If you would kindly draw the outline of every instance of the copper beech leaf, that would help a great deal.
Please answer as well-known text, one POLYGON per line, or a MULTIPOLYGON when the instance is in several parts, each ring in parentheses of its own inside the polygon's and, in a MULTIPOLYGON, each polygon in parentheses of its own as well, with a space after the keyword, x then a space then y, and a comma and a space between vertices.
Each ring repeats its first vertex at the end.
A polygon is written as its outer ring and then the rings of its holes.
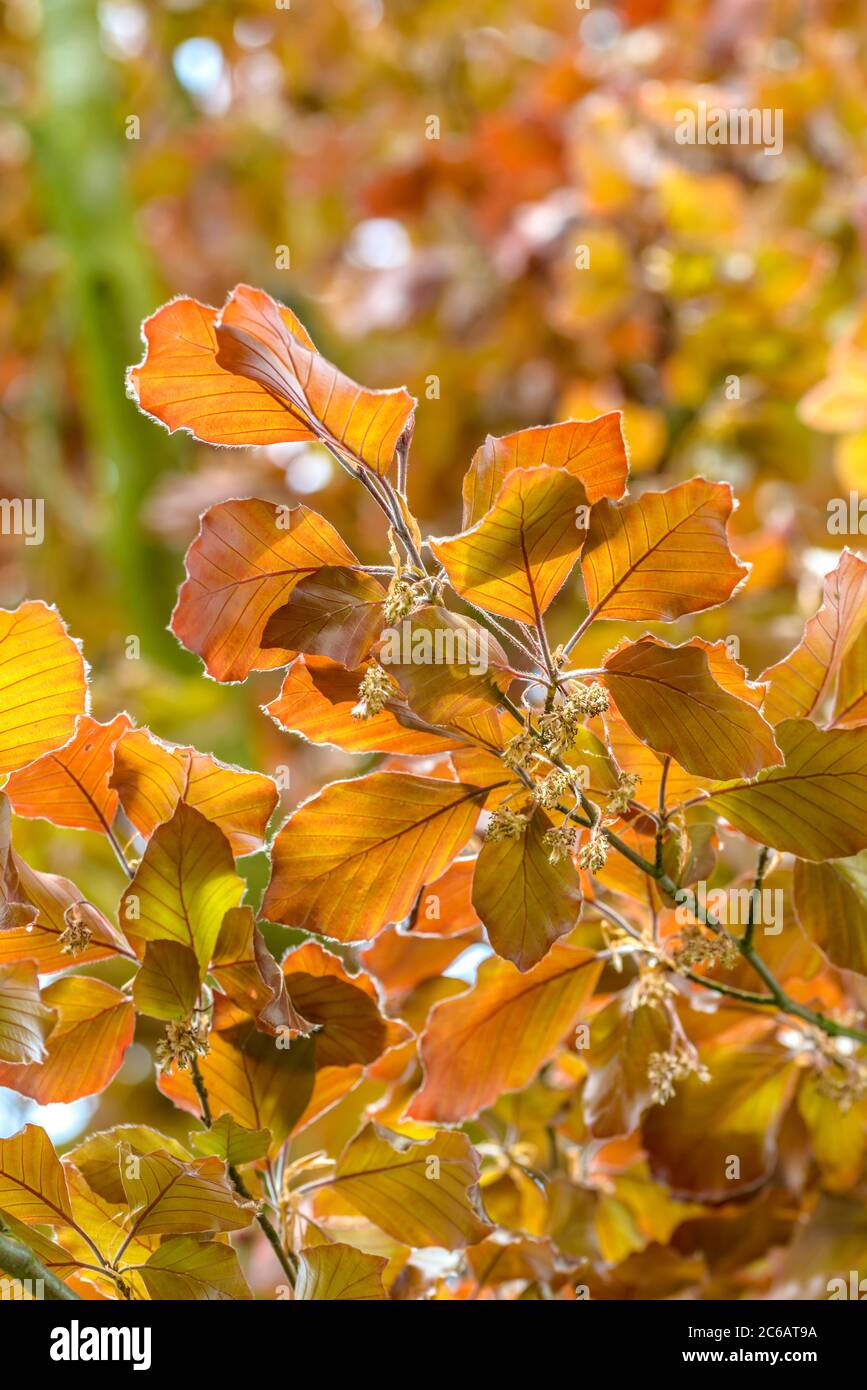
POLYGON ((87 716, 79 717, 73 738, 61 748, 48 753, 11 776, 5 788, 16 816, 45 819, 56 825, 105 833, 111 828, 118 802, 117 793, 109 785, 115 748, 122 735, 132 727, 127 714, 120 714, 108 724, 101 724, 87 716))
POLYGON ((219 827, 227 837, 236 856, 254 853, 262 847, 268 822, 278 801, 278 792, 272 777, 234 767, 194 748, 165 743, 144 729, 126 732, 115 747, 114 766, 110 780, 131 823, 148 839, 159 824, 169 820, 181 799, 219 827))
POLYGON ((479 1160, 466 1134, 439 1130, 431 1139, 417 1143, 371 1122, 351 1142, 340 1156, 329 1187, 358 1211, 392 1237, 414 1247, 440 1246, 459 1250, 482 1239, 493 1229, 485 1216, 479 1192, 479 1160))
POLYGON ((306 1019, 318 1028, 315 1038, 317 1068, 328 1066, 346 1066, 373 1062, 388 1048, 406 1040, 412 1034, 399 1021, 383 1017, 376 984, 366 973, 349 974, 339 958, 313 940, 289 951, 283 960, 281 968, 293 1000, 306 1019))
POLYGON ((858 727, 867 723, 867 624, 858 634, 841 660, 833 711, 833 727, 849 728, 858 727))
POLYGON ((154 1234, 196 1233, 239 1230, 250 1224, 255 1214, 254 1203, 241 1200, 230 1183, 223 1160, 213 1156, 185 1161, 164 1150, 134 1155, 131 1149, 121 1144, 119 1156, 121 1179, 130 1210, 129 1233, 141 1237, 154 1234))
POLYGON ((27 1224, 62 1226, 73 1225, 72 1207, 65 1171, 46 1132, 39 1126, 28 1124, 18 1133, 9 1138, 0 1139, 0 1211, 9 1213, 18 1220, 27 1224))
POLYGON ((557 1050, 578 1021, 598 979, 602 966, 590 952, 557 943, 534 969, 521 973, 509 962, 494 958, 482 964, 474 987, 455 998, 441 1002, 433 1009, 420 1042, 425 1081, 408 1106, 407 1114, 415 1120, 459 1123, 494 1103, 503 1093, 523 1089, 557 1050))
POLYGON ((189 1141, 199 1153, 208 1156, 216 1156, 231 1166, 239 1166, 253 1162, 267 1154, 272 1136, 267 1129, 250 1130, 239 1124, 228 1114, 223 1114, 208 1129, 192 1133, 189 1141))
POLYGON ((133 998, 137 1011, 160 1020, 181 1020, 187 1018, 195 1005, 200 986, 199 965, 192 948, 175 941, 155 940, 146 943, 143 961, 133 980, 133 998))
POLYGON ((797 918, 806 935, 818 945, 834 966, 867 975, 867 850, 851 858, 838 858, 829 863, 795 860, 793 885, 793 904, 797 918))
POLYGON ((272 647, 327 657, 353 669, 367 656, 383 625, 382 605, 387 593, 378 579, 360 570, 347 567, 325 566, 296 584, 286 602, 269 617, 262 636, 262 647, 267 649, 272 647))
POLYGON ((358 690, 365 671, 360 668, 351 672, 325 658, 299 657, 288 667, 280 694, 264 710, 280 728, 296 734, 312 744, 336 747, 346 752, 363 753, 377 752, 416 755, 439 753, 460 745, 459 740, 449 741, 435 734, 403 724, 397 717, 398 711, 409 713, 405 704, 396 694, 377 715, 364 719, 353 718, 352 711, 358 703, 358 690))
POLYGON ((730 551, 726 527, 733 508, 731 486, 696 478, 663 492, 646 492, 635 500, 616 504, 604 499, 593 507, 582 557, 582 569, 588 606, 595 616, 610 619, 650 621, 672 619, 726 602, 745 579, 749 571, 730 551))
POLYGON ((387 474, 400 435, 411 420, 415 402, 403 388, 376 392, 357 385, 320 355, 296 315, 261 291, 239 284, 219 312, 190 299, 174 300, 160 309, 142 325, 146 351, 143 361, 128 372, 128 390, 143 410, 161 420, 172 431, 182 427, 206 443, 248 445, 321 439, 350 462, 387 474))
POLYGON ((860 729, 821 730, 808 720, 785 720, 775 728, 775 736, 786 760, 784 766, 765 769, 755 781, 737 781, 713 791, 708 803, 741 832, 760 843, 813 861, 851 857, 867 847, 867 821, 862 813, 867 793, 867 738, 860 729))
POLYGON ((563 585, 579 555, 586 534, 579 526, 579 508, 586 506, 586 493, 581 483, 569 473, 546 467, 512 470, 506 476, 491 508, 470 529, 455 535, 430 540, 430 549, 444 566, 457 593, 495 614, 527 623, 536 623, 563 585))
POLYGON ((830 690, 841 664, 867 622, 867 562, 846 548, 836 568, 825 579, 822 606, 806 625, 801 641, 784 659, 763 672, 761 679, 769 683, 767 696, 763 709, 764 716, 774 725, 786 718, 810 717, 819 710, 830 690))
POLYGON ((77 643, 70 637, 60 616, 56 610, 39 601, 28 601, 12 611, 0 609, 0 774, 11 772, 32 762, 51 750, 61 747, 73 736, 77 718, 87 711, 87 688, 84 661, 77 643))
POLYGON ((325 566, 352 566, 357 560, 328 521, 302 504, 290 508, 252 497, 221 502, 203 514, 199 533, 186 554, 186 577, 171 619, 171 629, 185 647, 202 658, 209 675, 222 682, 245 680, 252 669, 269 669, 286 664, 295 653, 262 646, 263 630, 271 614, 284 604, 296 583, 325 566))
POLYGON ((118 954, 134 958, 134 954, 125 939, 93 904, 86 901, 74 883, 60 876, 37 872, 13 851, 8 856, 2 883, 2 916, 6 924, 0 926, 0 963, 33 959, 40 973, 52 973, 66 969, 76 963, 89 963, 118 954), (65 951, 64 934, 74 919, 91 933, 89 943, 73 957, 65 951))
POLYGON ((0 1086, 6 1086, 43 1104, 72 1101, 103 1091, 120 1069, 126 1049, 132 1041, 134 1032, 134 1010, 131 1002, 120 990, 98 979, 72 975, 55 980, 42 991, 44 1005, 56 1011, 57 1021, 47 1041, 47 1056, 44 1061, 18 1066, 0 1063, 0 1086))
POLYGON ((41 1001, 38 976, 35 964, 31 960, 0 966, 0 1061, 17 1065, 43 1062, 47 1056, 45 1042, 55 1020, 54 1012, 41 1001))
POLYGON ((478 815, 481 791, 473 786, 404 774, 376 773, 358 780, 331 784, 295 811, 274 841, 271 878, 262 907, 264 917, 345 941, 368 940, 386 925, 402 920, 411 910, 420 887, 442 874, 469 838, 478 815))
POLYGON ((65 1155, 65 1162, 72 1163, 92 1192, 110 1204, 118 1205, 126 1203, 120 1165, 121 1146, 139 1156, 164 1149, 183 1161, 192 1157, 189 1151, 177 1141, 149 1126, 121 1124, 89 1135, 65 1155))
POLYGON ((200 1241, 190 1236, 176 1236, 162 1242, 143 1266, 129 1266, 127 1272, 135 1270, 150 1298, 162 1301, 204 1301, 249 1300, 252 1296, 239 1264, 237 1252, 230 1245, 215 1241, 200 1241))
POLYGON ((529 970, 545 956, 553 942, 576 926, 581 913, 582 897, 579 874, 568 856, 556 864, 551 863, 544 835, 552 823, 542 811, 536 809, 521 835, 484 843, 479 855, 473 880, 472 901, 475 910, 486 929, 489 941, 498 955, 511 961, 522 971, 529 970))
POLYGON ((583 1109, 590 1130, 595 1138, 609 1138, 633 1133, 645 1110, 653 1103, 653 1086, 647 1069, 651 1053, 669 1053, 672 1049, 673 1018, 664 1005, 640 1002, 636 1007, 629 997, 618 996, 592 1021, 590 1035, 590 1046, 586 1054, 590 1072, 582 1093, 583 1109))
POLYGON ((299 1253, 299 1269, 294 1296, 296 1301, 382 1301, 388 1299, 381 1279, 389 1261, 345 1244, 335 1243, 302 1249, 299 1253))
POLYGON ((245 889, 244 881, 235 873, 231 849, 221 829, 195 809, 180 800, 170 819, 155 829, 132 881, 121 901, 121 920, 128 924, 131 934, 145 941, 173 941, 191 949, 198 962, 200 978, 204 976, 215 948, 224 914, 239 903, 245 889))
POLYGON ((658 753, 669 754, 689 772, 714 779, 755 776, 761 769, 783 761, 771 729, 752 704, 729 693, 712 675, 706 651, 690 643, 674 647, 649 636, 633 643, 626 640, 604 659, 604 680, 623 719, 639 737, 658 753))
POLYGON ((491 509, 507 474, 514 470, 543 466, 562 469, 576 477, 584 485, 587 502, 592 503, 603 497, 618 499, 624 492, 629 468, 620 411, 613 411, 588 421, 568 421, 552 425, 524 429, 502 437, 489 436, 475 454, 463 482, 463 528, 469 528, 491 509))
POLYGON ((210 972, 226 996, 241 1013, 252 1016, 261 1030, 284 1038, 310 1034, 314 1026, 296 1010, 288 990, 286 979, 256 924, 252 909, 246 906, 230 909, 224 916, 211 964, 210 972))

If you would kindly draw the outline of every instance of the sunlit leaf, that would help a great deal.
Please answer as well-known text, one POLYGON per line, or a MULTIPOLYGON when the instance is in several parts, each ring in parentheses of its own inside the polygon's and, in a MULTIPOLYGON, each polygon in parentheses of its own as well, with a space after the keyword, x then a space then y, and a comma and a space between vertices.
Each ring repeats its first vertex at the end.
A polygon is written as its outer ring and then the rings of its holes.
POLYGON ((190 1134, 190 1142, 200 1154, 217 1156, 231 1166, 239 1166, 253 1162, 267 1154, 271 1137, 267 1129, 250 1130, 240 1125, 227 1113, 217 1119, 210 1128, 190 1134))
POLYGON ((120 1158, 122 1148, 138 1155, 164 1150, 182 1160, 187 1160, 192 1156, 179 1142, 149 1126, 121 1124, 107 1130, 98 1131, 81 1141, 65 1155, 65 1162, 71 1162, 84 1179, 91 1191, 109 1203, 119 1206, 126 1201, 121 1179, 120 1158))
POLYGON ((299 1252, 299 1271, 295 1287, 295 1301, 384 1301, 387 1297, 382 1284, 382 1275, 389 1262, 384 1258, 373 1256, 346 1244, 333 1243, 305 1249, 299 1252))
POLYGON ((478 1188, 479 1160, 466 1135, 440 1130, 428 1141, 416 1143, 376 1125, 368 1124, 339 1157, 331 1186, 352 1206, 394 1238, 416 1247, 441 1246, 454 1250, 476 1243, 492 1230, 484 1215, 478 1188))
POLYGON ((581 562, 588 605, 592 613, 608 619, 669 620, 725 602, 745 579, 748 571, 730 552, 726 527, 733 505, 730 485, 696 478, 663 492, 645 492, 637 500, 616 504, 604 499, 593 507, 581 562))
POLYGON ((38 976, 35 964, 29 960, 0 967, 0 1061, 17 1065, 43 1062, 46 1056, 45 1042, 55 1020, 54 1012, 41 1002, 38 976))
POLYGON ((253 1204, 240 1199, 232 1187, 223 1162, 214 1156, 184 1162, 163 1149, 135 1156, 134 1164, 128 1161, 133 1151, 122 1146, 120 1154, 121 1179, 130 1211, 129 1230, 140 1237, 152 1234, 185 1233, 238 1230, 250 1224, 254 1214, 253 1204))
POLYGON ((163 1242, 142 1267, 135 1267, 150 1298, 167 1301, 182 1300, 216 1301, 251 1299, 252 1295, 240 1267, 236 1251, 229 1245, 214 1241, 199 1241, 189 1236, 177 1236, 163 1242))
POLYGON ((752 704, 731 694, 720 685, 710 670, 706 651, 689 643, 674 647, 648 636, 633 643, 625 641, 605 658, 604 680, 616 703, 618 712, 635 733, 657 752, 671 755, 691 773, 714 778, 752 777, 764 767, 783 761, 772 731, 752 704))
POLYGON ((182 427, 207 443, 247 445, 322 439, 343 455, 380 473, 388 472, 398 439, 413 413, 414 401, 405 390, 373 391, 360 387, 319 355, 295 314, 262 292, 240 284, 219 312, 185 298, 170 302, 144 323, 143 334, 147 350, 143 362, 128 373, 129 389, 144 411, 157 417, 172 431, 182 427))
POLYGON ((533 624, 543 614, 564 583, 580 553, 586 532, 578 526, 578 508, 586 505, 585 489, 571 474, 546 467, 518 469, 508 473, 490 510, 471 528, 457 535, 430 540, 431 551, 447 570, 452 585, 460 595, 502 616, 533 624))
POLYGON ((287 986, 286 977, 269 949, 249 907, 232 908, 224 915, 211 966, 211 974, 228 997, 241 1011, 255 1017, 259 1029, 285 1038, 308 1034, 314 1027, 295 1007, 287 986))
POLYGON ((191 948, 176 941, 154 940, 146 943, 143 961, 133 981, 133 999, 138 1012, 160 1020, 182 1020, 189 1016, 198 996, 200 981, 198 961, 191 948))
POLYGON ((125 734, 116 747, 114 767, 110 784, 119 794, 124 811, 140 833, 148 839, 159 824, 170 819, 179 801, 183 800, 219 827, 227 837, 236 856, 253 853, 262 847, 268 821, 278 801, 277 788, 270 777, 223 763, 210 754, 201 753, 192 748, 164 743, 145 730, 134 730, 125 734))
POLYGON ((578 872, 568 856, 555 864, 549 861, 549 848, 543 839, 552 822, 543 812, 536 810, 520 836, 485 842, 479 855, 473 881, 472 900, 474 908, 486 929, 489 941, 498 955, 512 961, 522 972, 530 969, 540 961, 557 939, 574 928, 581 914, 582 896, 578 872))
POLYGON ((7 1086, 44 1104, 73 1101, 103 1091, 119 1070, 134 1034, 134 1010, 131 1002, 120 990, 98 979, 72 975, 55 980, 42 991, 43 1002, 57 1013, 56 1024, 47 1041, 47 1057, 44 1062, 15 1067, 0 1063, 0 1086, 7 1086))
POLYGON ((489 436, 475 454, 463 482, 463 528, 469 528, 493 506, 506 475, 517 468, 525 470, 542 465, 552 468, 562 468, 584 484, 587 502, 593 503, 604 497, 616 499, 623 494, 628 473, 628 461, 620 411, 613 411, 592 420, 565 422, 553 425, 524 429, 502 437, 489 436))
POLYGON ((315 1039, 317 1067, 368 1064, 381 1055, 383 1051, 412 1035, 401 1023, 383 1017, 375 983, 363 971, 351 976, 337 957, 312 940, 292 950, 283 958, 282 969, 293 1001, 306 1019, 318 1027, 315 1039))
POLYGON ((810 862, 800 859, 795 862, 793 903, 799 923, 809 938, 816 942, 834 966, 867 975, 867 850, 851 858, 839 858, 830 863, 810 862))
POLYGON ((118 795, 108 784, 116 743, 132 724, 127 714, 121 714, 105 726, 84 715, 79 718, 74 737, 61 748, 46 754, 27 767, 12 774, 5 789, 17 816, 46 819, 56 825, 105 833, 111 826, 117 806, 118 795))
POLYGON ((601 966, 589 952, 557 943, 539 965, 522 975, 511 963, 496 958, 483 963, 474 987, 457 998, 440 1003, 432 1012, 421 1042, 424 1082, 406 1112, 416 1120, 459 1122, 492 1104, 502 1093, 524 1088, 545 1062, 549 1060, 576 1024, 599 977, 601 966))
POLYGON ((0 1210, 7 1211, 19 1220, 28 1224, 69 1225, 73 1220, 72 1208, 65 1174, 48 1135, 40 1127, 28 1124, 16 1135, 0 1140, 0 1210))
POLYGON ((421 755, 443 752, 460 744, 399 722, 395 712, 406 705, 397 699, 388 701, 385 708, 370 718, 360 719, 352 717, 352 710, 358 703, 358 689, 364 674, 363 669, 350 671, 324 658, 300 657, 288 667, 280 695, 263 709, 281 728, 301 736, 312 744, 334 746, 348 752, 366 753, 375 752, 421 755))
POLYGON ((867 622, 867 561, 846 549, 837 566, 825 579, 822 606, 806 625, 801 642, 783 660, 763 672, 761 679, 770 683, 763 712, 773 725, 783 720, 812 716, 821 706, 843 661, 867 622))
POLYGON ((73 736, 77 717, 87 712, 87 687, 83 657, 56 610, 39 601, 30 601, 13 611, 0 609, 0 775, 20 768, 67 742, 73 736))
POLYGON ((262 646, 263 630, 271 614, 284 604, 295 584, 324 566, 354 565, 355 558, 328 521, 302 504, 288 509, 258 498, 236 499, 215 505, 202 517, 200 529, 186 556, 187 577, 181 588, 171 623, 172 631, 187 648, 201 657, 209 674, 219 681, 243 681, 253 669, 270 669, 287 663, 295 653, 262 646))
POLYGON ((156 828, 132 881, 121 901, 120 919, 128 923, 132 934, 145 941, 171 940, 191 949, 197 960, 203 977, 215 947, 225 912, 239 904, 246 884, 235 872, 231 849, 221 829, 195 809, 180 800, 170 819, 156 828))
POLYGON ((295 811, 274 841, 271 880, 261 909, 264 917, 346 941, 371 939, 384 926, 403 919, 411 909, 420 888, 443 873, 471 835, 478 814, 480 791, 475 787, 409 775, 380 772, 358 780, 333 784, 295 811))
POLYGON ((808 720, 783 721, 774 732, 785 759, 784 767, 767 769, 753 782, 737 782, 713 792, 710 804, 740 831, 756 841, 810 860, 845 858, 867 848, 867 823, 863 815, 867 786, 867 739, 860 730, 820 730, 808 720))

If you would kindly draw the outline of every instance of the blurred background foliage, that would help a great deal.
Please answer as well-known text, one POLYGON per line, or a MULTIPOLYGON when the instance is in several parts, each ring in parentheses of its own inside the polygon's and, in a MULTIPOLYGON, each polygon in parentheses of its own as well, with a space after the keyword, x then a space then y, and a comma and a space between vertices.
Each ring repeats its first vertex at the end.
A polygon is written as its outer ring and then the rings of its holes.
MULTIPOLYGON (((160 735, 272 773, 291 765, 284 810, 359 760, 296 746, 257 710, 279 687, 277 672, 220 689, 165 632, 186 551, 204 507, 234 494, 306 503, 327 514, 362 558, 382 560, 384 533, 368 499, 315 446, 221 451, 158 430, 124 396, 124 367, 140 357, 139 321, 174 293, 218 304, 238 280, 261 286, 296 310, 324 354, 368 386, 407 385, 420 399, 409 492, 423 527, 442 534, 460 528, 460 477, 485 434, 622 408, 636 488, 669 486, 698 472, 736 486, 735 547, 754 569, 736 602, 691 622, 706 637, 735 636, 752 676, 792 646, 845 537, 828 534, 827 502, 864 486, 867 469, 867 336, 863 255, 867 233, 867 36, 860 0, 632 0, 583 8, 568 0, 290 0, 103 0, 4 0, 0 36, 0 493, 46 499, 45 544, 0 538, 0 603, 10 608, 28 594, 57 604, 92 665, 94 714, 104 719, 122 707, 160 735), (784 147, 777 157, 755 147, 677 144, 674 112, 700 99, 783 111, 784 147), (590 268, 575 268, 578 246, 589 247, 590 268)), ((122 885, 108 851, 94 837, 18 822, 18 846, 38 865, 86 882, 89 895, 111 913, 122 885)), ((173 1111, 154 1092, 149 1058, 136 1047, 90 1125, 145 1118, 175 1129, 173 1111)), ((576 585, 555 618, 558 641, 583 611, 576 585)), ((96 1103, 80 1102, 55 1133, 79 1130, 96 1103)), ((252 883, 262 883, 264 864, 247 860, 252 883)), ((21 1121, 3 1112, 5 1133, 21 1121)))

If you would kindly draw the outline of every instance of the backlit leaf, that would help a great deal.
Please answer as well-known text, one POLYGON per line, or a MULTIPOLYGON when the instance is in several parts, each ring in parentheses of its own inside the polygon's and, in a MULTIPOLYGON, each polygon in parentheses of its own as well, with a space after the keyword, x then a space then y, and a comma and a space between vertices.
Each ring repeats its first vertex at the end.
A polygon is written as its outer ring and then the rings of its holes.
POLYGON ((332 1243, 302 1250, 299 1254, 299 1271, 295 1287, 295 1301, 382 1301, 387 1298, 382 1282, 382 1275, 388 1264, 387 1260, 364 1252, 346 1244, 332 1243))
POLYGON ((863 814, 867 789, 867 739, 860 730, 821 730, 808 720, 783 721, 774 732, 785 759, 784 767, 764 770, 754 782, 737 782, 713 792, 709 803, 740 831, 758 842, 812 860, 847 858, 867 847, 867 822, 863 814))
POLYGON ((392 1133, 375 1124, 368 1124, 341 1154, 330 1186, 356 1209, 391 1236, 414 1247, 441 1246, 454 1250, 476 1243, 491 1231, 491 1225, 485 1218, 478 1189, 479 1161, 466 1134, 439 1130, 431 1140, 417 1143, 392 1133))
POLYGON ((143 961, 133 981, 133 999, 138 1012, 160 1020, 181 1020, 188 1017, 196 1002, 200 983, 198 962, 194 953, 189 947, 175 941, 155 940, 146 943, 143 961))
POLYGON ((35 964, 30 961, 22 961, 0 967, 0 1061, 17 1065, 43 1062, 46 1056, 45 1042, 56 1017, 51 1009, 41 1002, 38 976, 35 964))
POLYGON ((193 748, 164 743, 145 730, 133 730, 123 736, 115 750, 115 762, 110 784, 119 794, 124 811, 139 832, 148 839, 159 824, 170 819, 179 801, 183 800, 219 827, 227 837, 236 856, 254 853, 262 846, 268 821, 277 803, 278 794, 273 780, 265 775, 231 766, 193 748))
POLYGON ((241 1011, 254 1017, 259 1028, 272 1034, 292 1037, 309 1034, 313 1026, 295 1007, 289 993, 285 976, 269 949, 249 907, 231 908, 224 916, 211 965, 211 973, 226 995, 241 1011))
POLYGON ((463 526, 468 529, 492 507, 507 474, 517 468, 525 470, 542 465, 552 468, 562 468, 583 483, 589 504, 605 497, 616 499, 623 494, 628 473, 628 462, 620 412, 613 411, 592 420, 565 422, 553 425, 529 428, 501 437, 489 436, 475 454, 463 482, 463 526))
POLYGON ((720 685, 711 672, 706 651, 690 643, 674 647, 648 636, 633 643, 624 640, 604 661, 605 682, 623 719, 641 739, 658 752, 672 755, 689 772, 711 778, 751 777, 769 765, 783 761, 772 731, 753 704, 732 695, 720 685))
POLYGON ((121 1179, 120 1158, 122 1147, 138 1155, 164 1150, 184 1161, 192 1156, 179 1142, 146 1125, 131 1125, 121 1124, 88 1136, 65 1155, 65 1162, 71 1162, 84 1179, 91 1191, 109 1203, 119 1205, 126 1201, 121 1179))
POLYGON ((581 914, 582 898, 579 875, 570 858, 551 864, 544 836, 552 823, 543 812, 536 810, 520 836, 485 842, 478 857, 473 883, 472 900, 475 910, 486 929, 489 941, 498 955, 512 961, 522 972, 530 969, 540 961, 557 939, 574 928, 581 914))
POLYGON ((763 711, 765 717, 774 725, 782 720, 812 716, 821 707, 841 664, 867 621, 867 562, 847 549, 843 553, 837 566, 825 579, 822 606, 807 623, 800 644, 780 662, 764 671, 761 679, 770 683, 763 711))
POLYGON ((523 974, 508 962, 495 958, 483 963, 473 988, 455 999, 442 1002, 432 1011, 420 1045, 425 1080, 406 1112, 416 1120, 454 1123, 477 1114, 504 1093, 524 1088, 556 1051, 579 1019, 602 969, 591 953, 557 943, 538 966, 523 974))
POLYGON ((749 572, 730 552, 726 527, 733 505, 730 485, 696 478, 663 492, 645 492, 637 500, 616 504, 604 499, 593 507, 581 561, 587 600, 591 612, 608 619, 669 620, 722 603, 732 596, 749 572))
POLYGON ((190 1134, 190 1142, 200 1154, 217 1156, 231 1166, 239 1166, 253 1162, 267 1154, 271 1137, 268 1130, 250 1130, 240 1125, 227 1113, 217 1119, 210 1128, 190 1134))
POLYGON ((360 387, 319 355, 296 316, 261 291, 239 284, 219 312, 186 298, 170 302, 145 322, 142 330, 147 349, 144 361, 128 373, 129 390, 143 410, 164 422, 171 431, 182 427, 207 443, 247 445, 320 439, 332 445, 339 453, 380 473, 388 472, 398 439, 413 413, 414 401, 404 389, 373 391, 360 387))
POLYGON ((46 986, 42 993, 43 1002, 57 1013, 57 1022, 47 1041, 47 1057, 44 1062, 15 1067, 0 1062, 0 1086, 7 1086, 44 1104, 73 1101, 102 1091, 117 1074, 134 1033, 134 1011, 131 1001, 116 988, 98 979, 74 975, 61 978, 46 986))
POLYGON ((70 1225, 73 1219, 71 1202, 65 1174, 48 1135, 40 1127, 29 1124, 11 1138, 0 1139, 0 1208, 26 1224, 70 1225))
POLYGON ((385 926, 403 919, 412 907, 419 889, 442 874, 469 838, 478 815, 480 791, 475 787, 403 774, 379 773, 354 781, 334 783, 295 811, 274 841, 271 880, 261 909, 264 917, 346 941, 369 939, 385 926))
POLYGON ((135 1268, 150 1298, 163 1301, 186 1300, 211 1301, 251 1299, 252 1295, 239 1265, 237 1253, 230 1245, 215 1241, 199 1241, 189 1236, 177 1236, 161 1243, 143 1266, 135 1268))
POLYGON ((585 534, 576 524, 578 508, 587 504, 584 488, 571 474, 547 467, 516 469, 507 474, 491 509, 469 529, 457 535, 430 540, 431 551, 447 570, 452 585, 461 596, 496 614, 528 623, 538 621, 564 583, 580 553, 585 534))
POLYGON ((830 863, 813 863, 800 859, 795 862, 793 886, 794 907, 799 923, 809 938, 816 943, 835 966, 867 975, 867 851, 850 858, 839 858, 830 863))
POLYGON ((109 780, 116 743, 132 724, 127 714, 121 714, 104 726, 87 716, 80 716, 73 738, 61 748, 45 754, 27 767, 12 774, 5 789, 17 816, 45 819, 56 825, 105 833, 111 826, 117 806, 117 793, 109 787, 109 780))
POLYGON ((186 556, 186 574, 171 621, 171 629, 187 649, 201 656, 209 675, 220 681, 243 681, 253 669, 270 669, 287 663, 294 653, 275 648, 262 649, 262 634, 268 619, 287 599, 295 584, 324 566, 354 565, 356 559, 328 521, 302 504, 288 509, 254 497, 219 503, 203 515, 198 535, 186 556))
POLYGON ((170 819, 156 829, 121 903, 121 920, 129 923, 131 933, 146 941, 170 940, 190 948, 197 960, 202 978, 214 951, 224 914, 239 903, 246 884, 235 872, 231 849, 221 829, 195 809, 180 800, 170 819))
POLYGON ((22 603, 15 611, 0 609, 0 775, 20 768, 67 742, 73 735, 78 716, 87 713, 87 689, 83 657, 56 610, 39 601, 22 603))
POLYGON ((306 1019, 318 1027, 315 1039, 317 1067, 367 1064, 375 1060, 383 1051, 412 1035, 401 1023, 382 1016, 375 982, 362 972, 351 976, 338 957, 321 947, 318 942, 310 941, 288 952, 281 964, 293 1001, 306 1019))
POLYGON ((225 1163, 214 1156, 184 1162, 164 1149, 137 1156, 134 1164, 127 1162, 133 1151, 121 1147, 120 1155, 121 1178, 130 1211, 129 1230, 141 1238, 146 1235, 239 1230, 250 1224, 254 1214, 254 1204, 240 1200, 227 1177, 225 1163))

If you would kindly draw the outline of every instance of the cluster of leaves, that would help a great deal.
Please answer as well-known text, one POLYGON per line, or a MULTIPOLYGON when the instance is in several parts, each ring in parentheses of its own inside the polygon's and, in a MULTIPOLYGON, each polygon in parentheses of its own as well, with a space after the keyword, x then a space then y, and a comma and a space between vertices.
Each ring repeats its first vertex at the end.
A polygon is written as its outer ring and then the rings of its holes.
POLYGON ((121 714, 105 725, 90 718, 84 660, 56 612, 35 601, 3 615, 0 637, 0 756, 5 785, 0 946, 0 1083, 46 1104, 101 1092, 117 1074, 138 1014, 166 1025, 157 1053, 160 1091, 197 1121, 185 1142, 130 1124, 90 1136, 59 1161, 36 1127, 0 1143, 0 1216, 7 1235, 84 1296, 231 1298, 250 1296, 228 1233, 259 1223, 294 1298, 544 1297, 741 1296, 832 1275, 867 1155, 867 1034, 863 1025, 867 880, 867 562, 847 550, 826 582, 823 604, 790 654, 753 682, 722 640, 669 641, 645 630, 582 667, 608 622, 661 625, 728 601, 748 574, 729 546, 730 486, 701 478, 631 497, 619 413, 488 437, 464 475, 462 532, 423 538, 407 497, 415 402, 406 391, 362 388, 321 356, 293 312, 244 285, 218 311, 181 298, 145 323, 146 354, 127 382, 142 411, 209 444, 319 443, 368 494, 386 519, 388 563, 363 565, 324 516, 251 497, 211 507, 191 548, 171 628, 219 683, 286 667, 270 718, 308 743, 378 757, 376 770, 328 785, 293 811, 270 844, 271 876, 257 915, 235 861, 262 847, 278 793, 271 778, 162 741, 121 714), (33 869, 12 849, 9 813, 106 835, 129 879, 111 921, 70 881, 33 869), (567 642, 551 644, 547 613, 579 565, 587 613, 567 642), (748 906, 740 917, 711 909, 701 888, 712 879, 748 906), (268 922, 293 928, 296 942, 277 963, 262 934, 268 922), (784 930, 767 932, 760 908, 767 890, 786 900, 784 930), (121 989, 78 969, 110 958, 128 965, 121 989), (450 968, 471 945, 484 960, 469 986, 450 968), (722 839, 743 843, 741 874, 718 857, 722 839))

